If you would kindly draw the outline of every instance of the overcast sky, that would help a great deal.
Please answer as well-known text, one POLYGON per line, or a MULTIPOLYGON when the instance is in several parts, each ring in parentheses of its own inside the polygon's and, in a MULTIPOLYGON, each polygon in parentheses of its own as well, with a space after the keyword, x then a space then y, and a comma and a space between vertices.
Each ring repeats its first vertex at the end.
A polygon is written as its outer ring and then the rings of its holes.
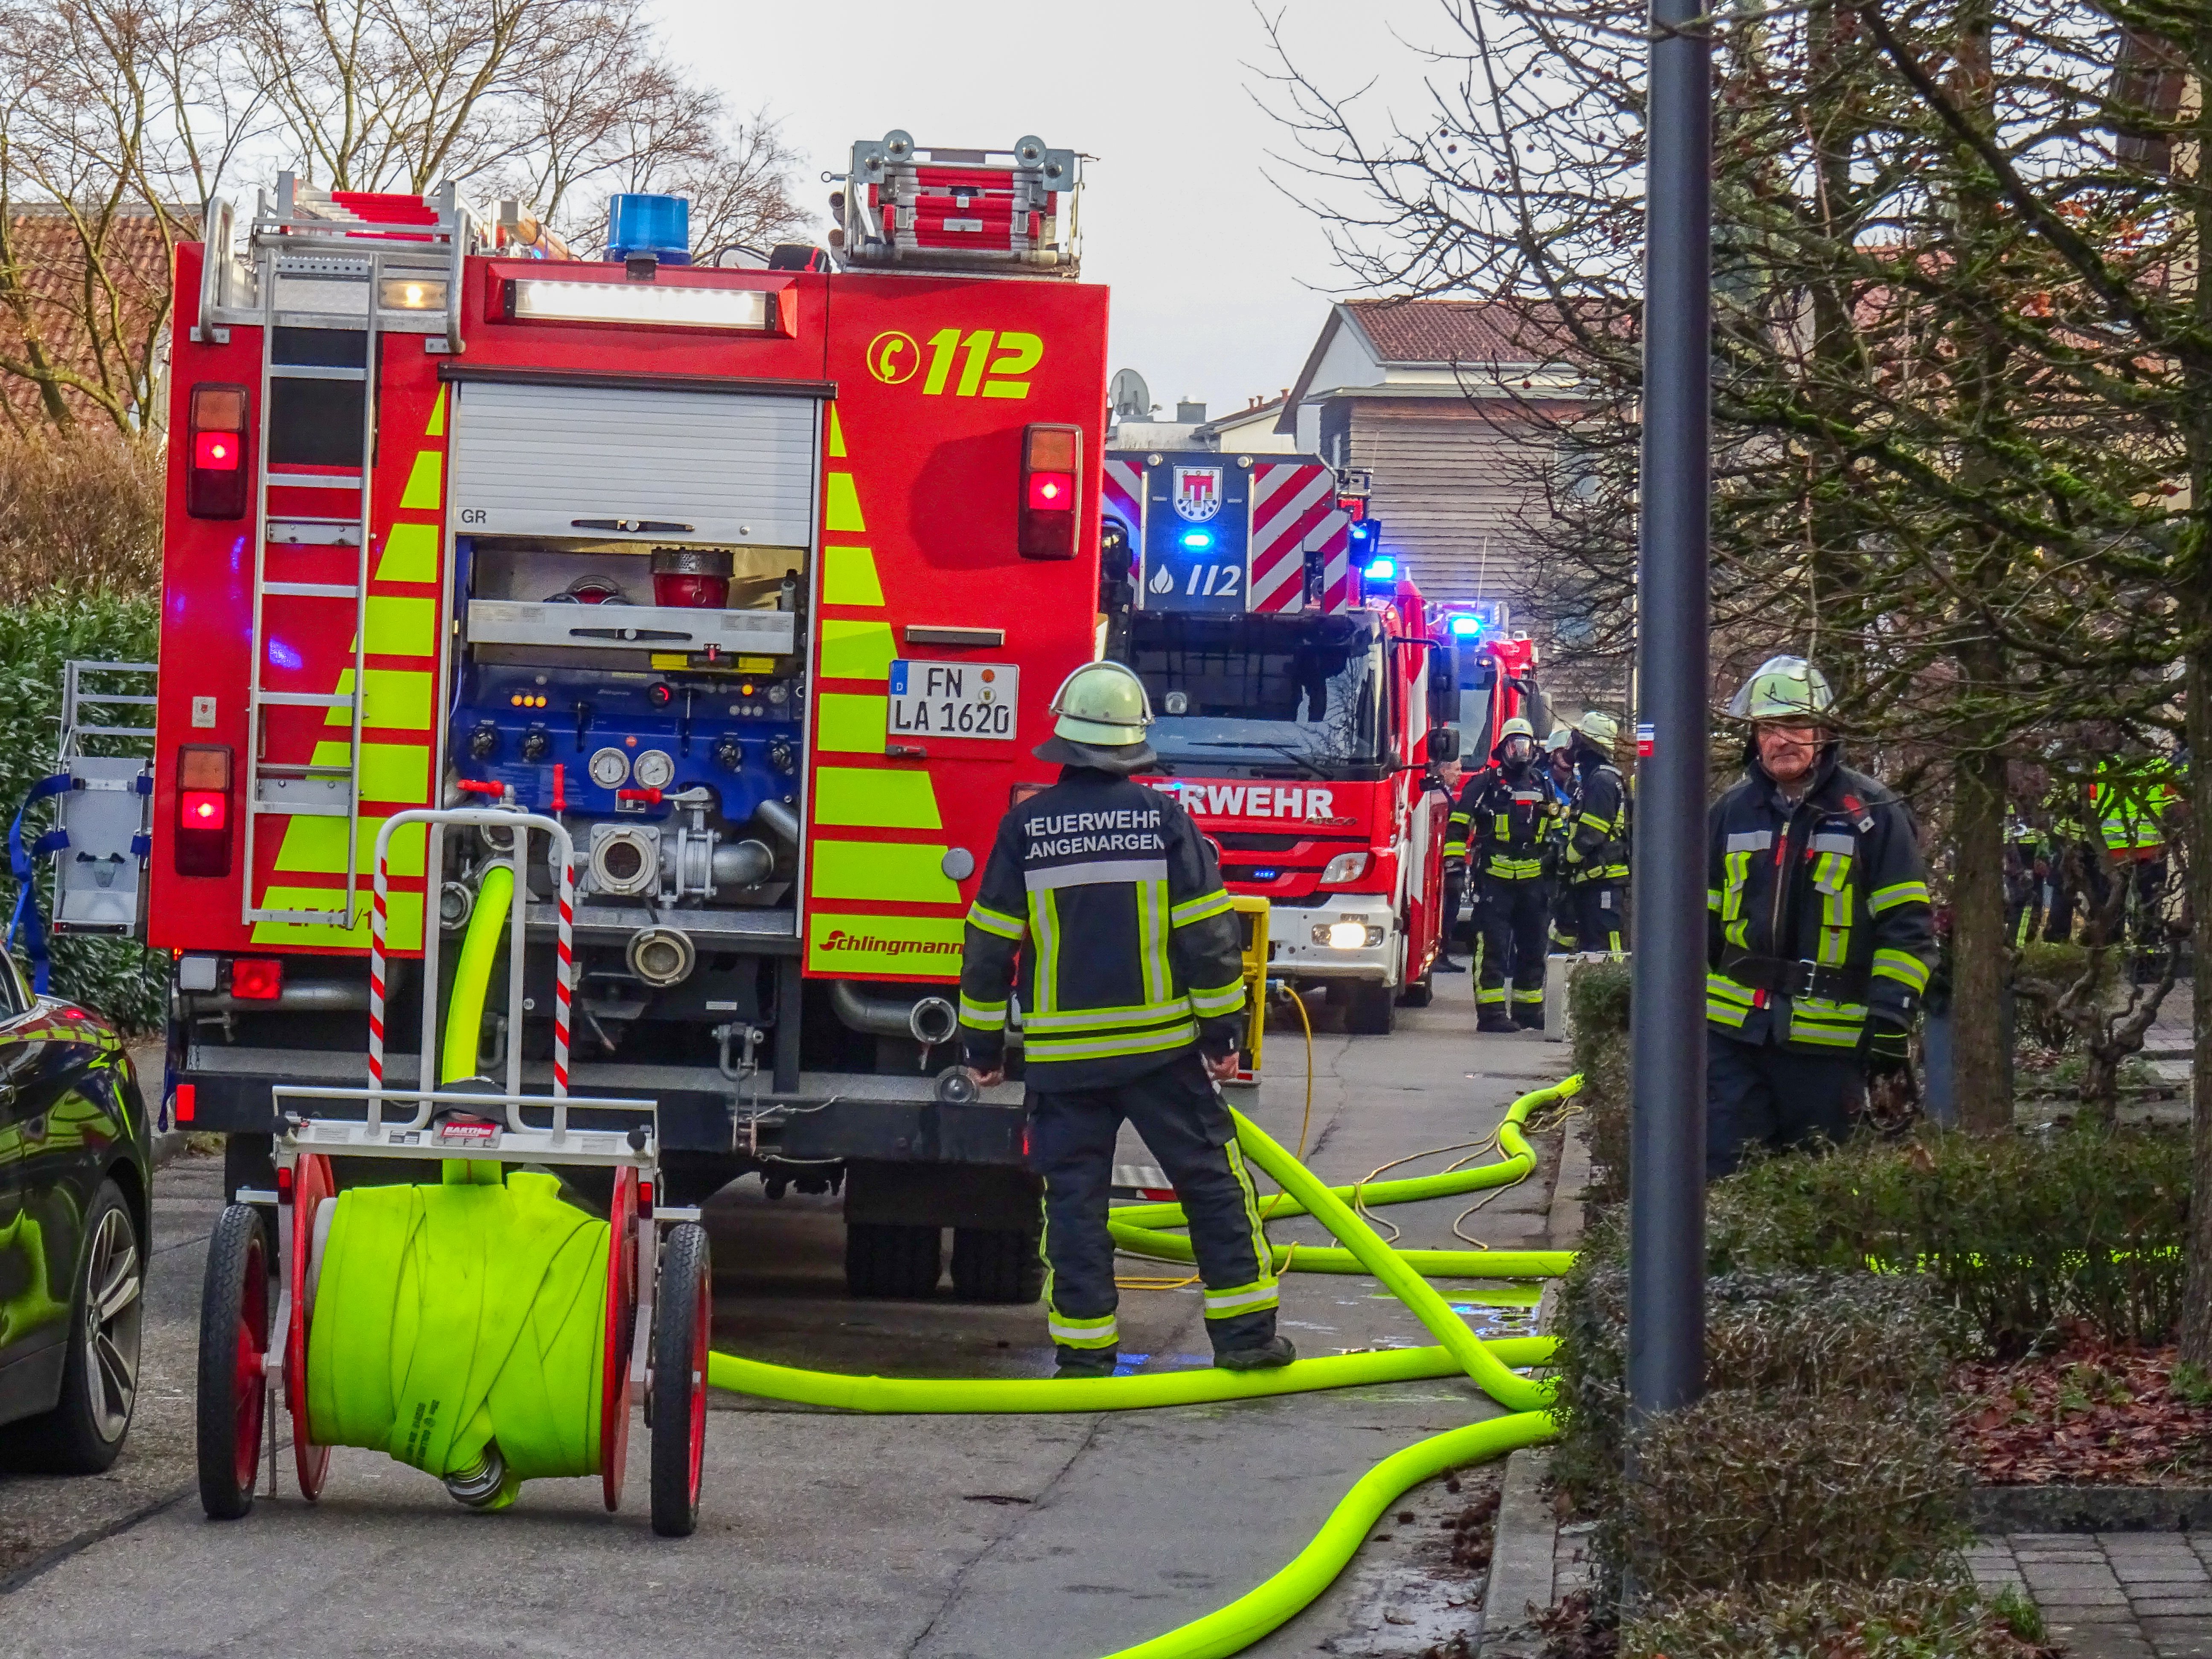
MULTIPOLYGON (((768 107, 806 158, 801 202, 827 217, 823 171, 845 172, 852 142, 902 127, 924 146, 1006 148, 1025 133, 1089 154, 1082 210, 1084 278, 1112 288, 1110 368, 1136 368, 1162 405, 1193 394, 1219 414, 1290 385, 1327 315, 1328 292, 1344 287, 1316 220, 1267 183, 1268 152, 1286 152, 1287 137, 1252 100, 1272 56, 1258 15, 1244 0, 1122 0, 1117 4, 1010 5, 996 0, 658 0, 678 57, 722 88, 737 110, 768 107)), ((1386 84, 1369 97, 1378 118, 1389 95, 1417 110, 1418 70, 1387 26, 1419 39, 1437 37, 1435 0, 1271 0, 1294 57, 1345 94, 1380 73, 1386 84)))

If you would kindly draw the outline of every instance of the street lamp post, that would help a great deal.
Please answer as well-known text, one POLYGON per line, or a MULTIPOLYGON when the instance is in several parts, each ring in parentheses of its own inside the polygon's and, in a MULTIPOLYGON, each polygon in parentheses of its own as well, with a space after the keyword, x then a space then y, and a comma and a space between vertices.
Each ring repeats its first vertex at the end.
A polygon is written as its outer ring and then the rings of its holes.
POLYGON ((1705 975, 1705 971, 1711 105, 1709 15, 1696 0, 1651 0, 1646 167, 1646 232, 1638 575, 1638 676, 1644 718, 1654 728, 1652 754, 1640 762, 1635 842, 1636 900, 1632 1048, 1633 1089, 1628 1372, 1632 1423, 1695 1401, 1704 1388, 1705 975))

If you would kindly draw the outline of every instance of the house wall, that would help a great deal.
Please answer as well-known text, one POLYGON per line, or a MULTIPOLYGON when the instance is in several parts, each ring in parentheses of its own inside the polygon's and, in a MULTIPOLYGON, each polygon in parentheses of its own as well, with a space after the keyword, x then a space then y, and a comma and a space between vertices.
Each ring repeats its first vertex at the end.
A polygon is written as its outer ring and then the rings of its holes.
POLYGON ((1529 557, 1521 520, 1540 507, 1541 490, 1530 469, 1544 459, 1545 437, 1510 405, 1487 404, 1479 410, 1459 400, 1387 400, 1332 399, 1321 411, 1322 453, 1334 458, 1338 434, 1345 434, 1346 465, 1372 473, 1371 513, 1382 521, 1382 550, 1401 558, 1431 600, 1506 600, 1518 628, 1534 622, 1522 580, 1529 557))

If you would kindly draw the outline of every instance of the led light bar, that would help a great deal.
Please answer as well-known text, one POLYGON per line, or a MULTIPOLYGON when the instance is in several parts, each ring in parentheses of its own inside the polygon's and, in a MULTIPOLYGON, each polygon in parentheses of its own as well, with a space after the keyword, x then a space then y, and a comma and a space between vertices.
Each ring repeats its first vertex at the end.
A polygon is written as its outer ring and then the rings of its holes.
POLYGON ((765 290, 522 278, 507 283, 508 315, 518 320, 555 320, 767 331, 769 327, 769 295, 765 290))

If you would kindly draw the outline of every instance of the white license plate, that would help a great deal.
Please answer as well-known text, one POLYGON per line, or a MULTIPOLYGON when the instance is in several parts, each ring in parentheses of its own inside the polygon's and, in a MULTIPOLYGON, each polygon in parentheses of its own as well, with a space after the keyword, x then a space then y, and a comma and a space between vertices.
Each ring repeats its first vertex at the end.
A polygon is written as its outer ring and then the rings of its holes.
POLYGON ((958 738, 1012 741, 1016 733, 1019 668, 1012 664, 895 659, 890 668, 889 736, 892 741, 925 738, 958 738))

